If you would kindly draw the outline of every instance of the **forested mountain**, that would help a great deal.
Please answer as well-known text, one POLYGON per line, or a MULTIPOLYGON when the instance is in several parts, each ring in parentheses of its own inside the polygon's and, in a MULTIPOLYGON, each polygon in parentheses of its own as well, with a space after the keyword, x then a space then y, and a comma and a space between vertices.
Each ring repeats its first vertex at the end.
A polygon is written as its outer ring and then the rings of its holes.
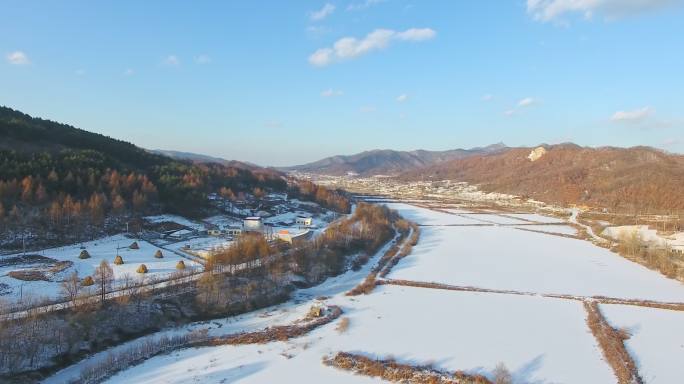
POLYGON ((263 168, 251 163, 234 160, 229 160, 221 158, 195 153, 171 150, 163 150, 157 149, 150 152, 154 153, 173 158, 173 159, 190 161, 196 163, 214 163, 226 166, 246 169, 251 170, 264 170, 263 168))
POLYGON ((404 173, 399 177, 408 180, 452 179, 478 184, 485 190, 528 196, 541 201, 563 204, 579 204, 608 208, 612 210, 630 212, 684 212, 684 157, 648 147, 618 148, 612 147, 594 148, 582 147, 572 144, 561 144, 534 148, 512 148, 504 152, 459 159, 404 173), (531 156, 533 149, 537 156, 531 156))
POLYGON ((152 153, 129 143, 54 122, 33 117, 5 107, 0 107, 0 224, 3 228, 16 229, 34 223, 42 228, 101 227, 113 216, 154 212, 173 212, 191 215, 200 213, 207 204, 207 194, 222 190, 228 194, 268 190, 285 190, 287 186, 283 176, 270 170, 248 169, 217 164, 198 164, 152 153))
POLYGON ((396 175, 407 170, 445 162, 451 160, 489 153, 493 153, 505 150, 506 146, 502 142, 482 148, 460 149, 441 151, 416 150, 412 151, 378 150, 368 151, 348 156, 339 156, 329 157, 315 162, 297 166, 285 168, 283 169, 312 173, 332 175, 342 175, 352 172, 363 176, 378 175, 396 175))

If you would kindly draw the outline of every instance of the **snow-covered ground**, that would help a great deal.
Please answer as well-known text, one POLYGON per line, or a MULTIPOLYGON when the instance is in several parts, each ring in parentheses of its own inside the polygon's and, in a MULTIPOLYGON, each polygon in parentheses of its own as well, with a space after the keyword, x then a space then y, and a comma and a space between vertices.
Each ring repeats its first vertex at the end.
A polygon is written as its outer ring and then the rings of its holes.
POLYGON ((420 225, 462 225, 483 224, 483 222, 458 215, 439 212, 423 208, 416 207, 403 203, 389 203, 386 204, 389 208, 397 210, 403 217, 420 225))
POLYGON ((384 286, 369 296, 353 300, 340 298, 350 322, 348 331, 337 333, 334 322, 301 338, 263 345, 190 349, 155 358, 114 377, 108 383, 174 383, 236 381, 243 383, 296 382, 373 382, 321 365, 322 357, 340 351, 352 351, 384 358, 391 356, 402 362, 421 364, 431 362, 441 369, 459 370, 490 375, 496 364, 502 362, 507 365, 518 382, 606 383, 613 381, 612 371, 603 361, 592 337, 584 325, 584 313, 580 303, 540 298, 442 291, 415 288, 384 286))
POLYGON ((533 222, 544 223, 557 223, 564 222, 563 219, 551 216, 546 216, 534 213, 506 213, 507 217, 508 216, 514 217, 533 222))
POLYGON ((574 236, 578 234, 577 229, 573 227, 568 225, 556 224, 548 224, 546 225, 523 226, 515 227, 518 228, 546 232, 560 234, 570 235, 574 236))
POLYGON ((504 225, 519 224, 526 224, 530 222, 524 220, 513 217, 508 217, 496 214, 462 214, 466 217, 478 221, 485 223, 506 224, 504 225))
POLYGON ((401 260, 388 277, 396 279, 436 282, 448 284, 544 293, 567 294, 590 296, 599 295, 632 299, 646 299, 666 301, 684 301, 684 285, 676 281, 667 279, 658 273, 585 241, 517 230, 513 227, 423 227, 420 242, 426 246, 415 248, 412 254, 401 260))
POLYGON ((177 262, 182 259, 188 267, 195 267, 200 265, 173 253, 155 246, 145 241, 131 239, 121 235, 114 235, 82 244, 91 256, 87 259, 80 259, 81 244, 67 246, 43 250, 35 253, 44 256, 60 261, 72 261, 73 265, 60 273, 54 276, 51 281, 21 281, 8 276, 9 271, 32 268, 32 265, 22 266, 8 266, 0 269, 0 282, 8 284, 12 288, 10 294, 5 296, 16 301, 21 294, 54 299, 59 298, 61 281, 76 270, 81 278, 92 275, 102 260, 106 260, 114 270, 115 286, 128 276, 135 281, 141 279, 163 278, 177 271, 176 266, 177 262), (124 265, 117 265, 113 263, 117 252, 117 248, 124 261, 124 265), (148 273, 143 275, 136 272, 141 263, 148 267, 148 273), (140 249, 135 250, 128 247, 136 240, 140 249), (154 257, 157 250, 161 250, 164 257, 159 259, 154 257))
MULTIPOLYGON (((667 279, 658 273, 638 264, 629 261, 603 248, 598 247, 586 241, 517 230, 510 227, 489 226, 485 227, 445 227, 424 227, 421 236, 422 247, 416 247, 411 255, 401 260, 389 276, 390 278, 523 291, 542 293, 571 294, 589 296, 600 295, 623 298, 669 301, 684 301, 684 285, 674 280, 667 279)), ((402 214, 420 222, 447 222, 452 215, 403 204, 391 204, 402 214)), ((540 226, 529 226, 529 229, 540 229, 540 226)))
MULTIPOLYGON (((304 316, 309 307, 324 295, 326 304, 340 304, 350 322, 347 330, 341 333, 336 330, 339 320, 317 329, 305 336, 287 341, 256 345, 191 348, 156 357, 111 377, 107 383, 213 383, 222 382, 263 383, 278 382, 367 383, 382 381, 349 374, 323 365, 321 359, 338 351, 348 351, 383 358, 393 357, 401 362, 421 364, 430 363, 441 369, 458 370, 489 375, 499 362, 503 362, 513 373, 515 383, 612 383, 616 380, 585 323, 585 314, 581 302, 541 297, 454 291, 385 285, 377 287, 370 295, 348 297, 343 293, 360 283, 388 246, 359 271, 350 271, 313 288, 296 291, 293 300, 277 306, 232 318, 194 324, 144 337, 151 338, 192 329, 209 328, 212 335, 247 331, 289 323, 304 316)), ((517 230, 513 227, 470 227, 436 226, 423 228, 420 240, 412 254, 399 262, 389 277, 425 281, 440 281, 448 284, 542 292, 643 298, 684 302, 684 286, 585 241, 517 230)), ((651 381, 655 371, 660 378, 656 383, 675 382, 683 376, 675 360, 681 362, 684 328, 681 313, 619 306, 601 306, 613 325, 636 328, 628 345, 645 371, 644 376, 651 381), (671 366, 667 372, 661 373, 665 363, 671 366)), ((400 208, 404 216, 422 223, 452 223, 457 216, 405 205, 400 208)), ((46 383, 66 382, 78 374, 80 367, 103 358, 109 352, 102 352, 53 376, 46 383)), ((529 226, 534 229, 548 226, 529 226)))
POLYGON ((601 309, 611 326, 627 330, 632 336, 625 342, 629 352, 634 359, 641 375, 647 384, 661 384, 680 383, 684 381, 684 312, 648 308, 617 305, 601 305, 601 309))
POLYGON ((229 247, 232 243, 232 241, 224 237, 206 236, 193 238, 166 245, 165 247, 171 249, 181 252, 191 253, 199 256, 205 258, 209 257, 212 253, 219 249, 224 249, 229 247))
POLYGON ((199 231, 204 230, 204 224, 190 220, 181 216, 169 214, 164 214, 162 215, 150 216, 144 217, 145 220, 151 223, 170 222, 174 222, 178 224, 182 225, 191 229, 199 231))

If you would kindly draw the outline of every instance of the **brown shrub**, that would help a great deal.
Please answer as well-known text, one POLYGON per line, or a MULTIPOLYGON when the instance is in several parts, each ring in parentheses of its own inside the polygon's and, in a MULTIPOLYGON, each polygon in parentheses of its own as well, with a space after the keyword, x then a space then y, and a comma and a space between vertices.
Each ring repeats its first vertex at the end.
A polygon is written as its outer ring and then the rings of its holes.
POLYGON ((92 277, 93 276, 87 276, 82 280, 81 285, 84 286, 90 286, 94 285, 94 281, 92 277))
POLYGON ((337 306, 328 306, 326 315, 305 322, 293 325, 274 326, 265 330, 247 333, 240 333, 217 337, 199 345, 231 345, 254 344, 261 344, 276 341, 283 341, 304 335, 316 328, 329 323, 340 317, 342 313, 342 309, 337 306))
POLYGON ((177 264, 176 265, 176 269, 180 270, 184 270, 186 268, 185 264, 183 260, 179 260, 177 264))
POLYGON ((341 319, 336 328, 339 334, 344 333, 348 330, 350 321, 348 317, 345 317, 341 319))
POLYGON ((486 377, 479 375, 473 375, 462 372, 446 372, 435 369, 430 366, 415 366, 397 363, 394 359, 389 359, 383 360, 377 359, 373 359, 360 355, 343 352, 339 352, 331 358, 324 358, 323 363, 329 366, 359 374, 372 377, 378 377, 391 382, 410 383, 466 384, 492 384, 486 377))
POLYGON ((145 264, 141 264, 137 269, 136 272, 142 274, 144 274, 148 272, 148 269, 145 264))
POLYGON ((25 281, 49 281, 48 277, 47 277, 43 271, 37 270, 20 270, 16 271, 10 271, 7 275, 15 279, 25 281))
POLYGON ((163 258, 163 254, 161 250, 157 250, 154 255, 155 258, 163 258))
POLYGON ((124 264, 124 260, 123 259, 120 255, 116 255, 116 256, 113 262, 116 265, 122 265, 124 264))
POLYGON ((90 255, 88 251, 84 249, 80 252, 79 257, 81 259, 86 259, 90 258, 90 255))
POLYGON ((139 249, 139 246, 137 242, 135 240, 129 247, 130 249, 137 250, 139 249))

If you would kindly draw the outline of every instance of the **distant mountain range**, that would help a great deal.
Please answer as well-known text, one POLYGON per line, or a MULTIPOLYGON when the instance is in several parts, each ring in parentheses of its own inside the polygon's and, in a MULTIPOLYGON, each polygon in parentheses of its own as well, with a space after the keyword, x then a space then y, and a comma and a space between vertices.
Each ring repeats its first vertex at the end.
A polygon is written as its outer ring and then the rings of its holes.
POLYGON ((535 147, 509 148, 502 151, 453 160, 401 173, 400 178, 406 180, 437 180, 450 179, 478 184, 482 189, 530 197, 545 202, 594 206, 629 212, 681 212, 684 208, 684 156, 648 147, 619 148, 613 147, 590 148, 571 144, 560 144, 535 147))
POLYGON ((380 150, 373 150, 347 156, 342 155, 325 158, 321 160, 303 165, 281 168, 282 170, 331 175, 345 175, 351 173, 362 176, 381 175, 398 175, 408 170, 439 164, 453 160, 466 158, 477 155, 481 155, 501 152, 508 149, 502 142, 485 147, 468 149, 457 149, 441 151, 416 150, 412 151, 380 150))

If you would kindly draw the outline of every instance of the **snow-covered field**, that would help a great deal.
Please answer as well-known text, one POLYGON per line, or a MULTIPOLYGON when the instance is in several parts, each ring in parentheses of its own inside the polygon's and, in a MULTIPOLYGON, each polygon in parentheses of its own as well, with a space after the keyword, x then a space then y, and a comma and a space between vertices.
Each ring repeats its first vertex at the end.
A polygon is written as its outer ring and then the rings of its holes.
POLYGON ((684 312, 617 305, 602 305, 601 309, 611 326, 626 329, 631 335, 626 344, 629 352, 633 356, 639 371, 647 384, 661 384, 680 383, 684 381, 684 312))
POLYGON ((233 242, 224 237, 204 236, 202 237, 198 237, 185 240, 166 245, 165 247, 171 249, 181 252, 185 252, 186 250, 206 259, 215 250, 229 247, 233 242))
POLYGON ((543 293, 568 294, 590 296, 599 295, 631 299, 646 299, 666 301, 684 301, 684 285, 676 281, 667 279, 658 273, 585 241, 517 230, 513 227, 424 227, 421 236, 421 242, 424 246, 416 247, 411 255, 401 260, 388 277, 396 279, 436 282, 448 284, 543 293))
POLYGON ((530 214, 524 213, 506 213, 506 216, 509 216, 533 222, 544 223, 557 223, 565 221, 562 219, 550 216, 544 216, 539 214, 531 213, 530 214))
POLYGON ((169 214, 162 214, 164 215, 148 216, 143 218, 150 223, 173 222, 182 225, 191 229, 200 231, 204 229, 204 224, 200 223, 187 219, 181 216, 169 214))
POLYGON ((177 262, 182 259, 188 267, 199 266, 194 262, 183 258, 171 252, 159 248, 143 240, 133 240, 121 235, 114 235, 82 244, 91 256, 87 259, 80 259, 81 244, 48 249, 35 253, 60 261, 72 261, 73 265, 60 273, 52 277, 51 281, 23 281, 15 279, 6 274, 13 270, 30 269, 32 265, 24 266, 19 265, 0 268, 0 282, 8 284, 12 288, 10 294, 6 296, 14 300, 18 299, 21 294, 54 299, 60 296, 60 282, 76 270, 81 278, 94 274, 95 270, 102 260, 106 260, 114 270, 115 286, 128 276, 135 281, 143 277, 147 279, 165 277, 177 271, 176 266, 177 262), (124 265, 114 265, 113 261, 117 253, 117 248, 124 261, 124 265), (143 275, 136 272, 141 263, 148 267, 148 273, 143 275), (139 249, 135 250, 128 248, 133 242, 137 241, 139 249), (159 259, 154 257, 157 250, 161 250, 164 257, 159 259))
MULTIPOLYGON (((146 336, 153 338, 166 334, 208 327, 213 335, 247 331, 289 323, 304 316, 309 307, 324 295, 324 303, 341 305, 349 322, 348 330, 340 333, 336 329, 339 320, 317 329, 305 336, 287 341, 256 345, 193 348, 155 357, 110 378, 107 383, 269 383, 273 382, 368 383, 382 381, 349 374, 323 365, 321 359, 338 351, 354 352, 380 358, 392 357, 403 363, 430 364, 442 369, 484 374, 490 377, 495 366, 502 361, 510 370, 516 383, 612 383, 616 381, 585 322, 585 314, 581 302, 543 297, 456 291, 384 285, 378 287, 369 295, 350 297, 343 295, 363 279, 382 254, 383 250, 360 270, 329 279, 317 287, 296 291, 294 299, 281 305, 231 318, 195 324, 146 336)), ((487 226, 449 227, 459 216, 436 212, 403 204, 391 204, 407 218, 438 226, 422 228, 422 235, 412 254, 400 261, 389 277, 488 288, 511 289, 542 293, 564 293, 675 301, 684 301, 684 286, 585 241, 517 230, 513 227, 487 226)), ((602 309, 613 326, 629 328, 633 336, 627 343, 648 383, 675 383, 682 377, 684 313, 646 308, 602 305, 602 309)), ((45 383, 66 382, 77 374, 82 363, 61 371, 45 383)), ((96 361, 108 353, 104 351, 89 358, 85 363, 96 361)), ((529 226, 532 230, 558 226, 529 226)))
POLYGON ((108 383, 175 383, 235 381, 247 383, 296 382, 374 382, 321 365, 322 357, 340 351, 353 351, 384 358, 391 356, 402 362, 421 364, 431 362, 441 369, 458 370, 489 375, 497 363, 504 362, 519 382, 605 383, 612 381, 612 371, 601 359, 601 355, 583 321, 584 313, 580 303, 540 298, 442 291, 390 286, 380 288, 369 297, 361 297, 356 301, 340 298, 350 322, 348 331, 338 333, 332 323, 303 337, 289 341, 260 345, 190 349, 155 358, 114 377, 108 383))
POLYGON ((577 229, 571 226, 567 225, 546 224, 546 225, 523 226, 515 227, 517 228, 526 229, 545 232, 560 234, 570 235, 574 236, 578 234, 577 229))
POLYGON ((509 225, 514 224, 526 224, 530 222, 518 218, 512 217, 508 217, 500 215, 494 214, 462 214, 466 217, 478 221, 485 223, 489 223, 509 225))
MULTIPOLYGON (((598 295, 634 299, 646 299, 666 301, 684 301, 684 284, 665 278, 658 273, 585 241, 517 230, 510 227, 489 226, 485 227, 423 227, 421 238, 422 247, 416 247, 411 255, 405 258, 393 269, 390 278, 532 292, 591 296, 598 295)), ((420 223, 448 223, 452 215, 420 208, 405 204, 391 204, 392 208, 420 223)), ((542 226, 529 226, 525 228, 542 230, 542 226)))

